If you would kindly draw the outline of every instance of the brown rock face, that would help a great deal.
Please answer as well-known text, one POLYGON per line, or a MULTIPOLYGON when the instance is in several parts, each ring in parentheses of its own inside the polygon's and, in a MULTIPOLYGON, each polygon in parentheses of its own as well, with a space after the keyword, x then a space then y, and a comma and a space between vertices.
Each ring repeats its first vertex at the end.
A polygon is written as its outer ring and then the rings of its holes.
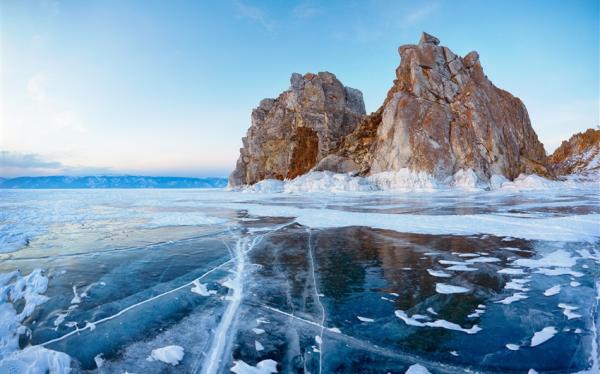
POLYGON ((572 174, 588 174, 600 172, 600 129, 590 129, 584 132, 575 134, 567 141, 563 141, 561 145, 548 159, 551 170, 558 176, 564 176, 572 174))
POLYGON ((472 52, 463 57, 457 56, 449 49, 440 45, 437 38, 424 33, 418 45, 404 45, 399 48, 401 62, 396 71, 396 79, 383 104, 377 111, 366 117, 353 133, 347 135, 336 155, 345 162, 351 161, 358 167, 354 171, 365 174, 408 168, 415 171, 426 171, 440 178, 448 177, 461 169, 473 169, 480 179, 486 180, 494 173, 513 179, 521 173, 548 174, 545 164, 545 151, 531 125, 526 108, 520 100, 509 93, 494 86, 485 76, 477 52, 472 52))
POLYGON ((252 124, 243 142, 236 168, 229 178, 230 185, 237 186, 244 184, 252 184, 264 179, 272 178, 277 179, 293 178, 309 171, 322 159, 338 148, 343 138, 354 130, 365 115, 365 110, 362 93, 355 89, 343 86, 333 74, 326 72, 315 74, 293 74, 291 78, 291 87, 276 99, 264 99, 252 113, 252 124))

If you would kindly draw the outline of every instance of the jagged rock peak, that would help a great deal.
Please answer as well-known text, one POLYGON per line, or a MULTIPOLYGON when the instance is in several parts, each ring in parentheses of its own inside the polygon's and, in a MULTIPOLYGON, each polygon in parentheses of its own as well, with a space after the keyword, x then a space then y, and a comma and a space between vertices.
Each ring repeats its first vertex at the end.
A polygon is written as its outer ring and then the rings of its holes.
POLYGON ((282 93, 275 99, 265 99, 259 102, 259 106, 252 111, 251 120, 252 124, 244 138, 236 168, 229 178, 230 185, 252 184, 264 179, 278 179, 293 178, 309 171, 322 159, 336 149, 344 137, 354 130, 365 114, 365 107, 362 94, 359 90, 344 86, 331 72, 321 72, 317 74, 309 73, 302 75, 294 72, 290 79, 290 88, 282 93))
POLYGON ((590 129, 583 132, 575 134, 567 141, 563 141, 562 143, 548 159, 552 171, 558 176, 565 176, 573 174, 579 174, 584 175, 595 173, 600 173, 600 129, 590 129))
POLYGON ((487 78, 482 69, 477 52, 471 52, 462 58, 444 46, 439 45, 439 40, 424 32, 419 44, 402 45, 399 49, 401 60, 396 72, 396 79, 383 104, 378 110, 366 118, 356 130, 345 139, 338 153, 339 161, 349 165, 348 159, 358 166, 355 171, 364 174, 388 171, 395 171, 405 168, 417 171, 425 171, 441 178, 447 177, 461 169, 472 169, 480 179, 485 180, 495 173, 513 179, 521 173, 533 173, 548 174, 545 164, 546 157, 544 149, 531 125, 526 108, 520 100, 509 93, 494 86, 487 78))
POLYGON ((434 36, 429 34, 425 32, 423 32, 420 39, 419 44, 431 43, 432 44, 439 45, 440 41, 439 39, 434 36))

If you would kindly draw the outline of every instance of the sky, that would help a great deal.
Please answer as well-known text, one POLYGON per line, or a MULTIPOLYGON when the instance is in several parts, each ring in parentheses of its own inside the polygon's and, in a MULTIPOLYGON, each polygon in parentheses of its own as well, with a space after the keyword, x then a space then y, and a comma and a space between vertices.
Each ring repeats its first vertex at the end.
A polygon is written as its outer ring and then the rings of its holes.
POLYGON ((288 88, 291 73, 332 71, 343 84, 363 91, 367 112, 376 111, 392 84, 399 61, 398 46, 417 43, 422 30, 434 35, 460 56, 478 50, 485 73, 495 85, 522 99, 528 109, 533 127, 549 153, 572 134, 599 125, 599 4, 598 0, 476 1, 268 1, 232 0, 215 1, 31 0, 3 0, 0 4, 0 176, 122 174, 178 176, 225 176, 233 169, 254 108, 262 98, 274 97, 288 88))

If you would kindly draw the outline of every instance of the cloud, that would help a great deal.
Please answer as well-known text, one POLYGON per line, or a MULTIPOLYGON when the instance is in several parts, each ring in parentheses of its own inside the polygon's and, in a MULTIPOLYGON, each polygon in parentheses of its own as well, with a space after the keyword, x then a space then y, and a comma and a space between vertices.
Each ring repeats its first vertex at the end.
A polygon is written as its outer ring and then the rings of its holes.
POLYGON ((0 151, 0 168, 18 168, 25 169, 36 168, 57 169, 65 167, 62 163, 55 161, 44 160, 40 155, 31 153, 32 154, 24 154, 16 152, 4 151, 0 151))
POLYGON ((48 101, 48 97, 46 92, 46 88, 48 77, 46 73, 42 72, 39 72, 34 75, 27 81, 26 88, 29 98, 38 103, 43 104, 48 101))
POLYGON ((312 5, 308 3, 303 3, 293 8, 292 13, 293 16, 298 19, 307 19, 315 17, 324 13, 324 11, 322 8, 312 5))
POLYGON ((432 2, 424 5, 418 8, 413 9, 404 16, 404 22, 410 24, 414 24, 419 22, 423 20, 435 12, 436 12, 440 5, 436 2, 432 2))
POLYGON ((23 176, 69 175, 105 175, 113 172, 111 168, 79 166, 70 166, 66 165, 61 162, 47 159, 40 155, 35 153, 24 153, 0 150, 0 176, 8 178, 23 176))
POLYGON ((87 130, 76 112, 68 108, 63 104, 50 96, 48 86, 50 77, 46 72, 42 71, 35 74, 27 80, 26 87, 26 91, 30 99, 36 106, 38 110, 50 125, 52 125, 59 130, 72 130, 78 132, 84 132, 87 130))
POLYGON ((258 23, 259 24, 269 31, 272 31, 274 27, 274 22, 271 21, 267 15, 261 8, 254 6, 246 4, 238 0, 233 0, 233 4, 235 8, 237 18, 246 19, 254 23, 258 23))

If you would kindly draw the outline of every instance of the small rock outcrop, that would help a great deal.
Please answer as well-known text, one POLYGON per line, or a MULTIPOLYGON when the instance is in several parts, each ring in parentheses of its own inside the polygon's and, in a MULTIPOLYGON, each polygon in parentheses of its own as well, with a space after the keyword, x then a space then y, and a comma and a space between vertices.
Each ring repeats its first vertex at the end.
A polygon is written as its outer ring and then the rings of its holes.
POLYGON ((548 159, 549 166, 555 175, 560 177, 574 174, 578 174, 584 176, 600 173, 600 129, 590 129, 584 132, 575 134, 567 141, 563 141, 561 145, 548 159))
POLYGON ((336 153, 337 161, 347 166, 341 168, 326 159, 318 165, 319 169, 336 171, 340 170, 353 171, 364 175, 407 168, 416 171, 425 171, 442 180, 462 169, 472 169, 481 180, 488 180, 494 173, 512 179, 522 173, 535 173, 547 175, 545 150, 532 127, 527 111, 521 100, 493 85, 483 72, 477 52, 471 52, 462 58, 446 47, 438 45, 440 40, 424 32, 418 45, 404 45, 399 48, 401 62, 396 71, 396 79, 383 104, 377 111, 366 117, 353 133, 347 136, 336 153))
POLYGON ((264 99, 253 111, 251 117, 252 124, 246 135, 242 140, 243 144, 235 169, 229 178, 230 186, 237 186, 247 184, 252 184, 264 179, 290 179, 308 172, 320 161, 337 149, 346 135, 354 131, 366 114, 362 93, 358 90, 344 86, 332 73, 323 72, 316 74, 307 73, 303 76, 294 72, 291 78, 291 87, 274 99, 264 99))

